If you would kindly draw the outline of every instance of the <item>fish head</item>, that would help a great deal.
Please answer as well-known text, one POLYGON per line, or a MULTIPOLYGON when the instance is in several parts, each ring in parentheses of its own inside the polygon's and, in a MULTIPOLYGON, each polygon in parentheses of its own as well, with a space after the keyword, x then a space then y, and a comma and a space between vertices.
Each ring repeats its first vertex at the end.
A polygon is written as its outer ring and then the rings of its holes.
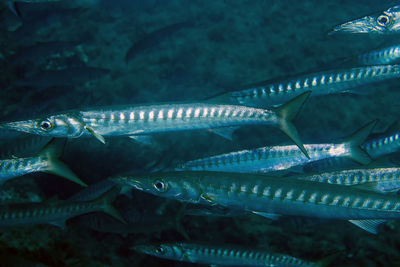
POLYGON ((179 260, 179 259, 183 258, 183 253, 181 249, 179 249, 179 246, 175 246, 171 244, 145 244, 141 245, 136 245, 131 248, 132 249, 138 252, 149 255, 155 256, 160 258, 171 259, 179 260))
POLYGON ((11 122, 0 124, 0 128, 5 129, 12 130, 45 136, 54 137, 80 137, 83 133, 83 123, 79 119, 74 116, 66 115, 52 115, 47 117, 36 119, 20 121, 11 122))
POLYGON ((358 19, 344 23, 333 28, 329 34, 339 33, 356 34, 387 34, 400 33, 400 6, 394 6, 382 12, 371 15, 358 19))
POLYGON ((155 173, 128 175, 122 175, 109 178, 111 181, 124 186, 129 186, 135 189, 158 196, 183 201, 197 203, 201 197, 201 191, 191 175, 188 175, 183 172, 167 172, 161 173, 155 173))

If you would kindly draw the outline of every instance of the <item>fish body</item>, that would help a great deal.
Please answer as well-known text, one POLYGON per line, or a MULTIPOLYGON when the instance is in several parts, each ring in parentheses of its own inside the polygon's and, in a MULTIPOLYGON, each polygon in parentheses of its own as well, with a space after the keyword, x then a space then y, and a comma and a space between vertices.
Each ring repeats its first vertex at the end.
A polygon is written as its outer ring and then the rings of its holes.
POLYGON ((348 34, 394 34, 400 32, 400 6, 393 6, 385 11, 362 17, 362 18, 354 20, 335 26, 329 34, 335 34, 339 33, 348 34))
POLYGON ((97 198, 113 188, 116 184, 106 179, 94 184, 93 184, 79 192, 67 199, 70 201, 81 201, 79 202, 85 201, 89 201, 97 198))
POLYGON ((355 169, 338 171, 321 173, 309 175, 305 175, 297 176, 296 179, 325 183, 342 185, 351 186, 359 186, 359 188, 369 189, 375 191, 384 193, 391 192, 397 192, 400 188, 400 168, 376 168, 372 169, 355 169))
POLYGON ((208 172, 171 172, 128 176, 118 176, 110 179, 122 185, 131 186, 136 189, 159 196, 187 202, 213 205, 217 204, 228 207, 241 209, 259 214, 273 214, 351 220, 392 219, 400 219, 400 199, 396 196, 383 194, 340 185, 321 183, 292 179, 283 179, 279 177, 269 177, 262 175, 234 173, 208 172))
POLYGON ((333 70, 306 74, 293 77, 282 81, 272 82, 263 82, 242 90, 231 92, 215 97, 215 99, 223 99, 226 101, 227 97, 230 102, 255 107, 266 107, 277 106, 302 93, 308 90, 312 90, 312 96, 333 94, 346 92, 351 90, 352 88, 371 83, 399 77, 400 75, 400 65, 377 65, 354 68, 333 70))
MULTIPOLYGON (((394 122, 384 133, 375 134, 369 137, 367 141, 361 145, 361 149, 365 151, 372 159, 372 160, 376 160, 384 156, 394 153, 400 149, 400 126, 398 122, 394 122)), ((344 157, 333 157, 320 160, 308 162, 302 169, 306 172, 324 172, 328 171, 358 168, 352 160, 344 157)))
POLYGON ((235 127, 260 124, 276 126, 286 133, 301 149, 303 153, 307 154, 301 142, 296 129, 291 122, 311 92, 306 92, 277 109, 273 110, 258 109, 244 106, 201 103, 148 105, 144 106, 131 106, 119 108, 115 107, 82 111, 75 111, 49 116, 45 118, 0 124, 0 128, 11 129, 40 135, 58 137, 70 137, 93 136, 104 143, 104 136, 130 136, 147 135, 155 133, 190 130, 224 128, 230 130, 235 127))
POLYGON ((362 164, 366 164, 370 162, 369 155, 359 148, 360 146, 368 136, 377 121, 374 121, 367 124, 341 143, 323 144, 305 144, 304 146, 311 158, 307 158, 298 147, 293 145, 281 146, 264 147, 251 150, 244 150, 191 161, 185 163, 175 170, 208 171, 237 172, 249 172, 262 173, 274 171, 285 170, 293 167, 328 158, 337 157, 348 157, 362 164))
POLYGON ((83 214, 99 211, 105 212, 106 213, 121 221, 124 221, 110 203, 118 196, 118 192, 113 190, 108 192, 97 199, 85 202, 61 201, 49 201, 42 203, 23 203, 4 205, 0 205, 0 227, 42 224, 53 224, 63 226, 65 221, 70 218, 83 214))
POLYGON ((66 140, 53 140, 47 144, 38 155, 29 157, 17 158, 17 157, 6 159, 0 160, 0 184, 10 179, 30 173, 37 172, 45 172, 52 173, 58 175, 83 186, 87 186, 84 182, 79 179, 65 164, 58 160, 58 158, 61 154, 66 140))
POLYGON ((390 126, 386 131, 378 135, 373 136, 362 145, 362 148, 374 159, 393 153, 399 150, 400 146, 400 125, 396 122, 390 126))
POLYGON ((396 45, 392 46, 386 47, 372 51, 362 54, 357 57, 357 60, 360 64, 367 65, 391 64, 392 63, 400 60, 400 45, 396 45))
POLYGON ((159 244, 155 244, 137 245, 132 248, 138 252, 166 259, 202 264, 212 265, 227 266, 283 266, 287 267, 292 266, 320 266, 320 263, 307 261, 287 255, 263 251, 261 250, 253 250, 248 248, 223 245, 223 246, 197 244, 193 243, 163 243, 159 244))

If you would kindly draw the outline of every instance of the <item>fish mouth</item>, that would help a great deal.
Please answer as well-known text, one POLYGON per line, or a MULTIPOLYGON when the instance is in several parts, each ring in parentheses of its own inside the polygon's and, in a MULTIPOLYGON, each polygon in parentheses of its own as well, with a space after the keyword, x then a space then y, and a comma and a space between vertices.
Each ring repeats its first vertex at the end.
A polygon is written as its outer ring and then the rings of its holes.
POLYGON ((20 121, 16 122, 12 122, 4 123, 0 124, 0 129, 12 130, 17 131, 29 133, 36 133, 34 125, 34 122, 30 121, 20 121))
POLYGON ((377 33, 380 31, 374 27, 371 26, 370 21, 371 20, 368 16, 367 18, 363 18, 361 19, 348 22, 336 26, 328 33, 329 35, 342 33, 345 34, 362 34, 373 33, 377 33))
POLYGON ((107 178, 111 181, 124 186, 128 186, 141 191, 149 191, 143 186, 143 182, 141 180, 137 179, 128 179, 128 177, 124 176, 115 176, 117 177, 113 177, 107 178))

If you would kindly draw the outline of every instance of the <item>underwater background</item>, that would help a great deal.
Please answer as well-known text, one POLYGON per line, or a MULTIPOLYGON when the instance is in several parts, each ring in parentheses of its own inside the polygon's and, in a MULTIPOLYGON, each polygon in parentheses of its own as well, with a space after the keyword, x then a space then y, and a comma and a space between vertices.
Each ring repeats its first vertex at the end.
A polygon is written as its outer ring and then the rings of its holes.
MULTIPOLYGON (((345 59, 396 41, 397 36, 334 36, 326 34, 334 25, 395 5, 397 1, 348 1, 238 0, 234 1, 168 0, 84 0, 37 3, 18 3, 20 18, 11 12, 6 3, 1 3, 0 56, 0 100, 2 121, 20 120, 60 111, 100 106, 185 101, 202 101, 224 92, 236 90, 248 84, 306 72, 319 71, 340 66, 345 59)), ((192 264, 164 260, 130 251, 132 245, 150 241, 172 242, 186 240, 175 222, 177 218, 191 241, 211 243, 226 243, 278 252, 309 260, 318 260, 340 251, 331 266, 400 266, 400 224, 396 221, 388 223, 378 235, 373 235, 344 221, 285 217, 275 222, 256 215, 223 218, 191 216, 178 217, 182 204, 133 191, 133 197, 119 196, 114 205, 134 223, 129 230, 111 229, 107 233, 90 229, 84 216, 68 220, 66 229, 45 225, 3 230, 0 234, 0 265, 9 266, 144 266, 192 266, 192 264)), ((148 146, 134 142, 128 138, 109 138, 105 146, 93 138, 69 140, 62 159, 86 184, 93 184, 115 174, 126 172, 144 172, 156 169, 166 169, 186 161, 236 150, 291 143, 279 130, 262 126, 248 126, 235 131, 233 142, 204 131, 157 134, 155 144, 148 146)), ((327 142, 345 137, 372 119, 380 119, 375 131, 381 131, 398 118, 400 93, 398 79, 387 82, 369 85, 371 93, 363 95, 355 94, 332 95, 309 98, 294 122, 304 143, 327 142)), ((52 175, 41 173, 15 179, 3 185, 0 194, 2 201, 40 201, 56 196, 63 200, 80 191, 81 187, 52 175)), ((5 142, 14 135, 7 132, 1 134, 5 142)))

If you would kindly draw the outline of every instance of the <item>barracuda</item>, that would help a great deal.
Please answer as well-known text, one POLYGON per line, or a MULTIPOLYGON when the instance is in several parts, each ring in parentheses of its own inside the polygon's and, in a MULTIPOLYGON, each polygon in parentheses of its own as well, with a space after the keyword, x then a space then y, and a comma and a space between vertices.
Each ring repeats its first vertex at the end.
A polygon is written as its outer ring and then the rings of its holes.
POLYGON ((400 6, 395 6, 381 12, 366 16, 362 18, 350 21, 339 25, 333 28, 329 34, 341 33, 350 34, 390 34, 399 33, 400 29, 400 6))
POLYGON ((304 146, 310 156, 309 160, 297 147, 292 145, 284 146, 263 147, 251 150, 245 150, 209 157, 187 162, 180 167, 175 170, 209 171, 238 172, 254 172, 262 173, 274 171, 285 170, 290 168, 326 158, 337 157, 348 157, 362 164, 368 164, 370 161, 369 155, 359 148, 360 146, 368 136, 375 125, 377 121, 373 121, 364 126, 349 137, 344 139, 343 143, 321 144, 305 144, 304 146))
POLYGON ((252 250, 244 247, 207 245, 188 243, 162 243, 160 244, 153 244, 137 245, 131 248, 138 252, 162 258, 179 261, 210 265, 231 266, 315 266, 325 266, 329 261, 313 262, 307 261, 287 255, 263 251, 261 250, 252 250))
MULTIPOLYGON (((382 157, 398 151, 400 147, 400 126, 398 122, 396 122, 389 126, 385 132, 371 135, 368 139, 361 147, 374 161, 382 157)), ((303 166, 303 170, 306 172, 324 172, 328 171, 358 168, 351 160, 343 157, 333 157, 316 161, 312 161, 303 166)), ((387 166, 389 162, 385 162, 383 166, 387 166)))
POLYGON ((400 168, 376 168, 372 169, 355 169, 339 171, 321 173, 319 174, 296 176, 296 179, 325 183, 341 185, 352 186, 356 186, 359 188, 371 190, 384 193, 393 192, 397 192, 400 188, 400 168))
POLYGON ((228 135, 224 131, 230 133, 237 127, 248 125, 264 124, 277 126, 289 136, 304 153, 308 156, 301 142, 296 129, 291 122, 311 92, 308 91, 290 101, 281 107, 273 110, 260 109, 234 105, 205 104, 201 103, 152 105, 120 108, 112 108, 82 111, 74 111, 39 119, 6 123, 1 124, 0 128, 11 129, 40 135, 58 137, 70 137, 93 136, 105 144, 104 136, 128 136, 137 137, 154 133, 189 130, 210 129, 222 135, 228 135))
POLYGON ((400 60, 400 45, 396 45, 392 46, 379 49, 366 53, 362 54, 357 57, 357 59, 360 64, 367 65, 389 64, 400 60))
POLYGON ((54 174, 62 177, 79 184, 83 186, 87 186, 84 182, 79 179, 65 164, 57 158, 61 156, 65 140, 55 139, 50 142, 40 151, 38 155, 30 157, 18 158, 14 157, 14 158, 0 160, 0 183, 4 183, 6 181, 16 177, 35 172, 45 172, 54 174))
POLYGON ((266 107, 277 106, 302 93, 308 90, 312 90, 312 96, 321 95, 325 95, 339 93, 350 91, 352 88, 371 83, 399 77, 400 75, 400 65, 379 65, 375 66, 369 66, 356 68, 333 70, 322 72, 312 73, 296 76, 282 81, 272 82, 263 82, 242 90, 231 92, 212 98, 217 101, 227 101, 244 105, 256 107, 266 107))
POLYGON ((362 147, 374 160, 382 156, 390 154, 395 152, 399 150, 400 146, 400 126, 398 122, 394 122, 385 132, 378 134, 372 137, 363 144, 362 147))
POLYGON ((131 186, 136 189, 155 195, 186 202, 213 205, 217 204, 228 207, 242 209, 270 218, 280 215, 288 215, 348 220, 358 226, 372 233, 376 233, 379 225, 389 219, 400 219, 400 200, 397 196, 384 194, 345 186, 292 179, 283 179, 279 177, 268 177, 264 175, 214 172, 170 172, 168 173, 158 173, 130 176, 119 176, 110 179, 122 185, 131 186))
POLYGON ((119 214, 111 204, 111 203, 119 194, 119 188, 108 192, 93 201, 82 202, 62 201, 49 201, 42 203, 23 203, 4 205, 0 205, 0 227, 9 227, 26 225, 45 224, 52 224, 63 227, 67 219, 83 214, 99 211, 104 212, 117 219, 123 222, 126 222, 119 214))

